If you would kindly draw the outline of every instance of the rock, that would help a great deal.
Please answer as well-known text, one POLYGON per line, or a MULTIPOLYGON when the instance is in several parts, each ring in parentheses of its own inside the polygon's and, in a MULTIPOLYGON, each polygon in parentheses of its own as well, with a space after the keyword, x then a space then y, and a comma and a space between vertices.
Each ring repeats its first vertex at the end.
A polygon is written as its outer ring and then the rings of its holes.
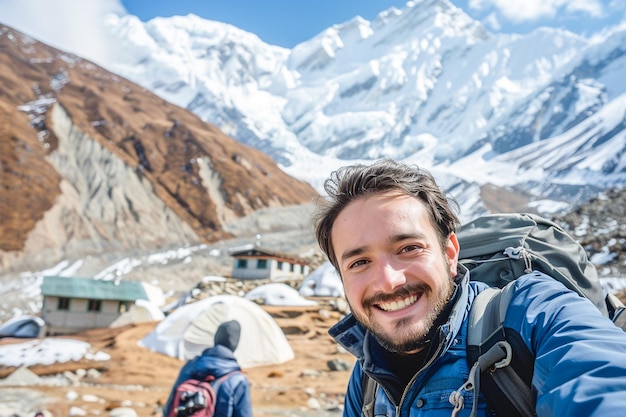
POLYGON ((79 407, 73 406, 72 406, 69 411, 69 415, 70 417, 79 416, 83 416, 87 415, 87 412, 83 409, 79 407))
POLYGON ((136 411, 132 408, 128 407, 119 407, 113 409, 109 411, 109 417, 136 417, 138 416, 136 411))
POLYGON ((319 410, 321 407, 321 406, 320 402, 316 399, 312 397, 308 399, 307 404, 308 408, 315 410, 319 410))
POLYGON ((352 365, 352 364, 340 359, 333 359, 327 362, 327 364, 328 368, 332 371, 343 371, 351 369, 352 365))

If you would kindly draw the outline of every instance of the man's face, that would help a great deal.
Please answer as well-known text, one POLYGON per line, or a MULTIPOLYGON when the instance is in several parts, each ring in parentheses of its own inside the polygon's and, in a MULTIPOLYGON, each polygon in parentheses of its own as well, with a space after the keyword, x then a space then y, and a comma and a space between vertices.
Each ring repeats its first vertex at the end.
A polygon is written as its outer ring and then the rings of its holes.
POLYGON ((416 350, 417 343, 427 334, 434 321, 449 299, 453 290, 452 278, 456 273, 458 250, 458 242, 454 234, 448 237, 446 247, 442 250, 437 233, 422 202, 417 199, 399 192, 393 191, 366 197, 356 200, 345 207, 334 222, 331 234, 334 249, 348 302, 356 319, 373 332, 381 344, 391 351, 407 352, 416 350))

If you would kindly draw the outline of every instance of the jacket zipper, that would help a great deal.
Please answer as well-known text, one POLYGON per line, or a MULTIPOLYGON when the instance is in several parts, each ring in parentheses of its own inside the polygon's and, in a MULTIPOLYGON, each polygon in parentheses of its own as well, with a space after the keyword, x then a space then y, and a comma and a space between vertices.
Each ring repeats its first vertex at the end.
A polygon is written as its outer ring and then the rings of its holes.
MULTIPOLYGON (((442 338, 442 341, 439 345, 436 352, 431 358, 413 377, 405 389, 402 395, 399 403, 396 407, 396 417, 402 417, 400 412, 403 404, 407 396, 409 391, 413 388, 413 385, 420 374, 434 362, 439 356, 442 351, 445 344, 445 338, 442 338)), ((384 390, 388 398, 392 398, 389 394, 387 390, 383 387, 383 391, 384 390)))

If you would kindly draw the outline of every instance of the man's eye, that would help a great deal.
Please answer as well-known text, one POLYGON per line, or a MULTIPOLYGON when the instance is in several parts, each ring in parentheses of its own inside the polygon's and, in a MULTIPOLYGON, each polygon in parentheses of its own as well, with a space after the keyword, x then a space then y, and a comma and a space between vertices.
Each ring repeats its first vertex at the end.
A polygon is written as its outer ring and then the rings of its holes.
POLYGON ((355 268, 366 264, 368 262, 365 260, 358 260, 350 264, 349 268, 355 268))
POLYGON ((409 252, 418 251, 422 249, 421 246, 417 245, 406 245, 408 246, 404 246, 401 250, 400 253, 405 253, 409 252))

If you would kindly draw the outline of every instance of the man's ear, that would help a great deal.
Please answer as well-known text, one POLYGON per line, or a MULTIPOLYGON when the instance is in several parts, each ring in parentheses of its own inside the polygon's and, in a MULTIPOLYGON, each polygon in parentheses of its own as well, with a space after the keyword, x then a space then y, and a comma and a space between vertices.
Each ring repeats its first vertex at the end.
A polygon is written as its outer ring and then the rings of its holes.
POLYGON ((460 247, 456 234, 453 231, 449 236, 447 240, 445 251, 446 256, 449 267, 449 272, 451 277, 457 276, 457 270, 458 258, 460 247))

